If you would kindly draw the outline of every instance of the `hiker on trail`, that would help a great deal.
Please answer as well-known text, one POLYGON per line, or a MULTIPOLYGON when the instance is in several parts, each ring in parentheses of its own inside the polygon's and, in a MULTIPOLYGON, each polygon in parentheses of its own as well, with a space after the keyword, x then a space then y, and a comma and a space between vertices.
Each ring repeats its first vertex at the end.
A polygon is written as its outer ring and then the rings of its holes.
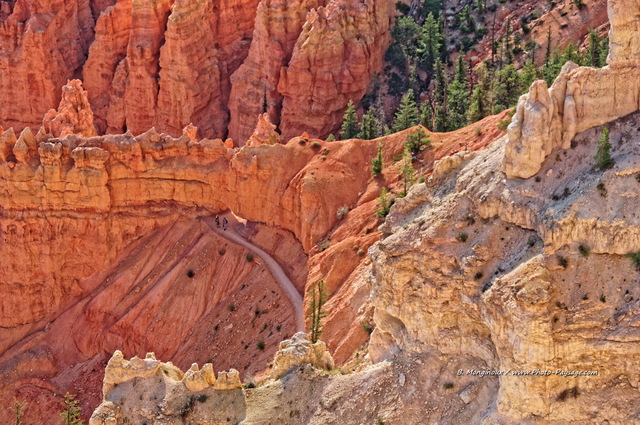
POLYGON ((223 227, 223 229, 225 232, 227 227, 228 221, 226 218, 223 218, 223 223, 222 221, 223 227))
POLYGON ((218 228, 220 227, 220 222, 219 217, 216 213, 215 220, 217 229, 218 228))

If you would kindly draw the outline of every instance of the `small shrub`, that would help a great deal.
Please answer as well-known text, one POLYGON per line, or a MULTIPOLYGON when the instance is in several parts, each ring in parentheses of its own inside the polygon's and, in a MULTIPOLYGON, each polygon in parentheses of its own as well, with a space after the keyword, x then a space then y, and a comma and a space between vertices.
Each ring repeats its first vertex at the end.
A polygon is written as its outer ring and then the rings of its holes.
POLYGON ((281 329, 282 325, 280 324, 279 323, 276 327, 276 330, 279 332, 281 329))
POLYGON ((363 328, 365 332, 366 332, 370 335, 373 331, 374 328, 373 327, 370 323, 366 322, 363 322, 362 325, 363 328))
POLYGON ((528 246, 531 248, 536 244, 537 240, 536 236, 530 236, 528 240, 528 246))
POLYGON ((583 245, 580 245, 578 249, 581 255, 586 258, 587 257, 589 256, 590 252, 590 248, 587 247, 583 245))
POLYGON ((262 340, 257 343, 257 348, 260 350, 264 350, 265 346, 264 340, 263 342, 262 340))
POLYGON ((606 303, 606 298, 604 294, 603 293, 600 297, 600 301, 603 303, 606 303))
POLYGON ((466 242, 468 239, 468 234, 464 232, 460 232, 456 238, 459 242, 466 242))
POLYGON ((207 401, 208 397, 208 395, 206 394, 201 394, 197 396, 196 400, 201 403, 203 403, 207 401))
POLYGON ((380 221, 385 221, 384 220, 389 213, 391 208, 395 201, 395 198, 389 194, 386 188, 382 188, 380 195, 377 200, 377 202, 379 207, 375 214, 380 221))
POLYGON ((338 209, 336 213, 338 220, 340 220, 345 217, 348 213, 350 211, 349 206, 345 205, 344 205, 338 209))
POLYGON ((323 252, 324 251, 330 247, 330 243, 331 242, 327 241, 321 244, 318 249, 319 252, 323 252))
POLYGON ((597 185, 597 189, 600 195, 601 196, 606 198, 607 196, 607 191, 604 183, 602 182, 601 182, 597 185))
POLYGON ((568 398, 571 397, 575 399, 579 394, 578 388, 576 387, 572 387, 574 388, 567 389, 561 392, 557 397, 557 401, 564 401, 568 398))
POLYGON ((455 385, 451 382, 446 382, 443 384, 443 388, 447 390, 452 389, 454 386, 455 385))
POLYGON ((366 252, 363 250, 361 249, 357 251, 357 255, 361 257, 365 255, 366 252))
POLYGON ((632 259, 633 262, 638 270, 640 270, 640 251, 636 252, 632 252, 625 255, 625 257, 632 259))
POLYGON ((558 256, 558 264, 564 269, 566 269, 568 265, 568 261, 565 257, 561 256, 558 256))
POLYGON ((225 248, 219 248, 218 251, 219 255, 221 256, 225 255, 226 251, 225 248))
POLYGON ((302 138, 298 141, 299 145, 303 146, 306 145, 306 140, 303 138, 302 138))
POLYGON ((190 278, 194 278, 195 274, 195 271, 190 269, 190 270, 187 271, 187 276, 190 278))
POLYGON ((511 120, 509 119, 507 120, 500 120, 498 124, 496 124, 496 127, 501 131, 506 131, 507 129, 507 128, 511 122, 511 120))
POLYGON ((474 275, 474 279, 477 280, 481 279, 483 277, 483 273, 482 272, 478 272, 474 275))
POLYGON ((252 262, 254 258, 253 254, 252 253, 248 253, 245 258, 246 258, 247 263, 248 262, 252 262))
POLYGON ((535 180, 535 182, 539 183, 541 181, 541 177, 540 176, 536 176, 534 180, 535 180))
POLYGON ((375 425, 385 425, 385 422, 380 418, 376 418, 375 423, 375 425))
POLYGON ((589 299, 589 298, 588 294, 585 294, 582 298, 582 300, 586 300, 585 301, 589 299))
POLYGON ((327 142, 331 142, 335 141, 335 136, 332 134, 331 134, 324 140, 327 142))
POLYGON ((311 143, 311 148, 314 149, 320 149, 321 145, 320 142, 316 141, 315 141, 311 143))
POLYGON ((236 310, 236 308, 235 304, 231 304, 228 306, 228 310, 232 312, 236 310))
POLYGON ((475 136, 478 137, 482 135, 482 129, 479 125, 478 127, 475 127, 474 132, 475 136))

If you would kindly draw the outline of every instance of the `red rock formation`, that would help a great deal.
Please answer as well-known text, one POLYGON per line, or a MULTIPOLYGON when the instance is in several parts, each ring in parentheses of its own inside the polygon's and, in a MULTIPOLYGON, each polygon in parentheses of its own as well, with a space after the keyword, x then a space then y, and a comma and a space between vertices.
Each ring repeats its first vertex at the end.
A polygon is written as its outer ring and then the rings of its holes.
POLYGON ((309 14, 288 66, 283 68, 277 90, 284 96, 280 128, 284 140, 306 131, 314 137, 324 137, 340 125, 349 100, 359 101, 367 91, 371 75, 381 69, 384 48, 387 44, 389 29, 389 3, 381 0, 373 0, 365 2, 355 2, 347 0, 334 0, 325 7, 321 7, 309 14))
POLYGON ((92 45, 84 72, 85 82, 96 117, 98 131, 113 134, 128 130, 137 135, 154 126, 160 131, 177 136, 183 127, 192 121, 206 137, 223 137, 228 121, 227 102, 230 89, 229 78, 245 58, 254 21, 256 1, 252 0, 240 5, 223 1, 210 2, 204 1, 167 0, 141 1, 121 0, 100 17, 96 26, 96 42, 92 45))
POLYGON ((278 90, 278 84, 282 67, 287 65, 306 18, 308 11, 326 3, 318 0, 262 0, 258 6, 254 34, 248 57, 242 65, 231 77, 232 88, 229 104, 231 119, 229 126, 229 136, 242 146, 252 133, 259 115, 264 112, 265 101, 267 110, 274 123, 279 124, 283 96, 278 90))
POLYGON ((81 81, 77 80, 70 80, 62 89, 62 97, 58 110, 52 109, 45 116, 43 122, 44 131, 50 133, 55 137, 63 137, 72 134, 88 137, 95 136, 96 132, 93 122, 93 114, 87 98, 87 92, 83 89, 81 81))
POLYGON ((269 115, 265 113, 258 117, 258 122, 255 130, 247 142, 245 146, 253 147, 265 144, 272 145, 280 142, 280 135, 275 130, 276 126, 270 122, 269 115))
POLYGON ((3 12, 0 18, 0 97, 0 121, 6 127, 12 126, 19 130, 26 126, 39 127, 42 118, 49 109, 56 107, 60 99, 60 87, 82 67, 89 44, 92 40, 94 23, 88 0, 73 0, 69 1, 55 0, 19 0, 15 2, 3 2, 3 12))

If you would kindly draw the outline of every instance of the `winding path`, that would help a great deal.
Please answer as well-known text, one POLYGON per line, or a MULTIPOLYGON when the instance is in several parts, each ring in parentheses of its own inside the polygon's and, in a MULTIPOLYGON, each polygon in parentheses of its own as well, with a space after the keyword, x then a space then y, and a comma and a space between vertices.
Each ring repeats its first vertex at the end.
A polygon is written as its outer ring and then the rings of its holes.
POLYGON ((233 215, 228 213, 219 216, 221 222, 225 216, 229 222, 226 232, 221 228, 216 227, 215 217, 204 217, 202 219, 212 231, 228 240, 244 247, 250 250, 261 258, 290 301, 294 309, 296 322, 297 331, 304 331, 305 326, 303 316, 303 299, 293 284, 277 261, 266 252, 248 241, 233 231, 233 225, 238 222, 233 215))

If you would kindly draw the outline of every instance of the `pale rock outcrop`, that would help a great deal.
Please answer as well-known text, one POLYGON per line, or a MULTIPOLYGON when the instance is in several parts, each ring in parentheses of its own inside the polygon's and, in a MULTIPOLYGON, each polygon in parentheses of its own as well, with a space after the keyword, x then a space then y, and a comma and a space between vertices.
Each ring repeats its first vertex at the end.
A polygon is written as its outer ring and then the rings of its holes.
POLYGON ((334 361, 327 349, 325 343, 321 341, 314 343, 310 341, 307 334, 303 332, 298 332, 290 339, 281 342, 279 349, 274 358, 273 367, 270 374, 270 378, 274 379, 278 379, 290 371, 294 368, 305 364, 309 364, 317 368, 330 370, 334 368, 334 361))
POLYGON ((609 2, 608 12, 611 24, 610 41, 609 66, 599 69, 577 66, 570 62, 565 65, 549 90, 543 81, 534 81, 529 92, 520 98, 516 111, 508 130, 509 141, 504 162, 504 171, 508 178, 529 178, 539 171, 545 158, 556 148, 568 149, 573 138, 578 133, 614 120, 637 111, 640 107, 640 38, 636 16, 637 3, 625 0, 609 2))
POLYGON ((214 389, 219 390, 230 390, 237 389, 242 387, 242 383, 240 379, 240 376, 238 371, 234 369, 230 369, 229 371, 218 371, 218 377, 214 384, 214 389))
POLYGON ((87 137, 91 137, 96 135, 96 131, 93 123, 93 113, 89 104, 87 92, 83 89, 81 80, 69 80, 66 85, 62 87, 62 98, 57 110, 53 109, 48 112, 44 117, 43 122, 43 131, 49 133, 55 137, 65 137, 71 134, 87 137))
POLYGON ((276 126, 270 122, 269 114, 265 113, 259 116, 257 125, 253 133, 246 143, 246 146, 251 147, 259 146, 265 144, 272 145, 280 142, 280 135, 275 130, 276 126))
POLYGON ((201 391, 216 384, 216 380, 212 364, 208 363, 203 366, 202 370, 200 370, 197 363, 193 363, 189 370, 184 374, 183 381, 188 390, 194 392, 201 391))

